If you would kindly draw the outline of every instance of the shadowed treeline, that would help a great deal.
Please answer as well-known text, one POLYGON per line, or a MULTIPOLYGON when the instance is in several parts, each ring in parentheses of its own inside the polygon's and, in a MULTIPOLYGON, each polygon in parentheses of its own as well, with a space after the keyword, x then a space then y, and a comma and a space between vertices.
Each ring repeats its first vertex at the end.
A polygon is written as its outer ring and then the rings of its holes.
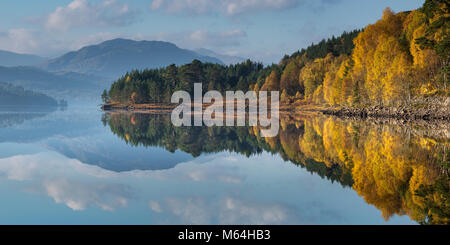
POLYGON ((260 127, 174 127, 170 122, 170 115, 160 115, 129 113, 109 113, 103 115, 102 122, 109 126, 112 132, 131 145, 155 146, 162 147, 172 152, 178 149, 197 156, 203 153, 212 153, 225 151, 236 152, 249 157, 264 151, 279 155, 284 159, 332 181, 337 181, 344 186, 351 187, 368 203, 378 208, 386 220, 395 215, 407 215, 418 223, 449 224, 449 176, 448 171, 450 159, 448 152, 449 145, 448 128, 438 132, 412 126, 404 126, 382 124, 378 125, 360 121, 345 121, 331 117, 317 116, 303 116, 281 115, 280 132, 277 137, 267 138, 260 137, 260 127))

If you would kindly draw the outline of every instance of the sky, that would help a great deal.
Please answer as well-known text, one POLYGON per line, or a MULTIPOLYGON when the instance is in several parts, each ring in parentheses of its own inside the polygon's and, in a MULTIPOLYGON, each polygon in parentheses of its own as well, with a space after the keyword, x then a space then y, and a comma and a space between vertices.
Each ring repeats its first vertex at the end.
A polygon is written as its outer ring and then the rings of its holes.
POLYGON ((266 63, 278 62, 285 54, 290 54, 322 39, 340 35, 342 32, 364 27, 377 21, 381 16, 383 9, 389 7, 396 12, 417 9, 423 4, 424 0, 213 0, 136 0, 132 1, 116 0, 53 0, 39 1, 17 0, 2 0, 0 4, 0 49, 14 52, 34 54, 46 57, 55 57, 67 52, 115 38, 127 38, 137 40, 157 40, 171 42, 182 48, 192 49, 205 48, 223 54, 238 56, 266 63))

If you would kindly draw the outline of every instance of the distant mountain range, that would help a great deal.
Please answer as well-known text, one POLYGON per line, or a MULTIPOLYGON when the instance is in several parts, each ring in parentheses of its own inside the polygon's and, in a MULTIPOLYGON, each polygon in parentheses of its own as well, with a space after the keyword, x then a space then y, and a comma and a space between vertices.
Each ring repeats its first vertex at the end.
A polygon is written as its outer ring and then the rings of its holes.
POLYGON ((7 83, 22 87, 26 89, 47 94, 53 97, 73 99, 82 95, 85 97, 88 96, 92 96, 107 85, 106 79, 89 75, 70 72, 49 72, 33 67, 0 67, 0 82, 7 83))
POLYGON ((27 54, 23 54, 15 53, 7 51, 0 50, 0 66, 8 67, 19 66, 30 66, 39 64, 44 62, 48 59, 39 56, 27 54))
POLYGON ((8 83, 22 87, 26 89, 44 93, 57 98, 62 98, 71 100, 75 99, 96 98, 100 91, 109 87, 111 82, 122 76, 127 72, 135 69, 158 68, 167 66, 171 64, 182 65, 197 59, 201 61, 222 64, 229 64, 241 62, 243 58, 218 54, 210 50, 204 49, 199 49, 195 51, 180 48, 170 42, 154 41, 137 41, 125 39, 114 39, 95 45, 87 46, 75 51, 70 52, 53 59, 48 59, 33 55, 12 53, 7 51, 0 51, 0 82, 8 83))
POLYGON ((210 50, 202 48, 200 49, 195 49, 195 53, 196 52, 201 55, 212 57, 216 58, 220 60, 225 64, 227 65, 240 63, 246 61, 246 59, 241 57, 235 56, 226 55, 222 54, 219 54, 211 50, 210 50))
POLYGON ((207 62, 223 64, 222 61, 216 58, 202 55, 190 50, 182 49, 171 43, 159 41, 137 41, 125 39, 114 39, 95 45, 88 46, 76 51, 70 52, 60 57, 50 60, 39 65, 40 68, 50 71, 66 71, 90 74, 112 78, 117 78, 123 75, 128 71, 135 69, 156 68, 163 67, 172 64, 180 65, 192 62, 192 60, 197 59, 203 62, 207 62))

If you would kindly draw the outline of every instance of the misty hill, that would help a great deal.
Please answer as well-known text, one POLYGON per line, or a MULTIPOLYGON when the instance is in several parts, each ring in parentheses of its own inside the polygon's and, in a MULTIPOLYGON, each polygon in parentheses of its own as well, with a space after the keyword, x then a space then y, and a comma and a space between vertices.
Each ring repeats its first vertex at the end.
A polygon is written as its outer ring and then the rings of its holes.
POLYGON ((15 66, 26 66, 35 65, 46 61, 48 59, 39 56, 26 54, 20 54, 7 51, 0 50, 0 66, 12 67, 15 66))
POLYGON ((52 73, 33 67, 0 67, 0 83, 8 83, 25 88, 26 89, 45 93, 53 97, 56 97, 68 99, 73 99, 80 96, 89 96, 99 92, 106 85, 106 79, 89 75, 70 72, 58 72, 52 73))
POLYGON ((138 41, 123 39, 114 39, 95 45, 85 47, 77 51, 70 52, 58 58, 50 60, 38 66, 49 71, 68 71, 106 76, 110 78, 116 78, 133 69, 157 68, 166 66, 172 64, 180 65, 192 62, 195 59, 205 62, 217 63, 222 64, 220 60, 216 58, 201 55, 189 50, 182 49, 171 43, 159 41, 138 41))
POLYGON ((56 107, 58 104, 56 100, 44 94, 30 91, 18 86, 14 86, 10 84, 0 83, 0 106, 47 106, 56 107))
POLYGON ((200 48, 201 49, 197 49, 194 51, 201 55, 212 57, 216 58, 220 60, 227 65, 240 63, 246 61, 246 59, 241 57, 228 55, 222 54, 217 53, 211 50, 200 48))

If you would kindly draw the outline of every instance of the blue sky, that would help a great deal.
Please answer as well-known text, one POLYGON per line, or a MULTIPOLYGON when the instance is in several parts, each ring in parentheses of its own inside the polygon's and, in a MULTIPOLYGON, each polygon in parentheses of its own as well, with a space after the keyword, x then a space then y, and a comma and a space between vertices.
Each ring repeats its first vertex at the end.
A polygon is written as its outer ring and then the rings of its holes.
POLYGON ((44 1, 2 0, 0 4, 0 49, 23 53, 31 53, 51 57, 92 44, 119 37, 140 40, 160 40, 172 42, 185 49, 207 48, 220 53, 240 56, 267 63, 276 62, 285 54, 289 54, 320 40, 373 23, 381 17, 382 10, 389 6, 396 12, 415 9, 421 6, 425 0, 264 0, 136 0, 132 1, 116 0, 50 0, 44 1))

